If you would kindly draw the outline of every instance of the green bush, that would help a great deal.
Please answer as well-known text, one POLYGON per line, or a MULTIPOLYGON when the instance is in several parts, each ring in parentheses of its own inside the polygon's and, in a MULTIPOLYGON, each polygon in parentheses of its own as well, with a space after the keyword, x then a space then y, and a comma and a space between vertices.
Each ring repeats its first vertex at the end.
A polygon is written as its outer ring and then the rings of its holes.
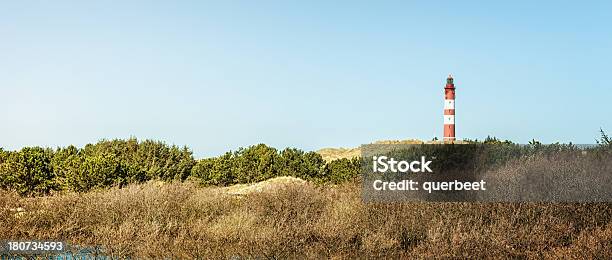
POLYGON ((104 155, 98 155, 85 157, 79 167, 78 171, 73 175, 67 176, 67 181, 68 185, 72 190, 81 192, 96 188, 102 188, 117 185, 123 185, 127 183, 126 174, 118 158, 112 154, 106 154, 104 155))
POLYGON ((360 175, 361 171, 361 158, 357 158, 349 159, 343 158, 329 162, 325 167, 325 178, 320 179, 323 181, 328 181, 337 184, 350 180, 360 175))
POLYGON ((7 159, 8 155, 9 157, 9 152, 3 150, 3 148, 0 148, 0 164, 4 163, 7 159))
POLYGON ((240 183, 249 183, 261 181, 275 177, 282 176, 292 176, 310 180, 322 179, 325 163, 320 155, 314 152, 306 152, 293 148, 287 148, 280 152, 274 148, 260 144, 245 148, 241 148, 235 152, 229 152, 219 157, 200 160, 195 165, 192 170, 192 177, 199 179, 202 183, 212 185, 228 185, 240 183))
POLYGON ((198 161, 192 169, 191 176, 199 181, 204 184, 209 185, 228 185, 234 183, 234 179, 232 173, 232 168, 230 164, 232 153, 227 153, 222 156, 215 158, 209 158, 203 159, 198 161))
POLYGON ((3 163, 0 164, 0 187, 6 189, 13 190, 23 195, 30 195, 47 194, 53 190, 57 190, 59 185, 56 181, 55 175, 51 169, 51 159, 53 154, 50 149, 44 149, 40 147, 27 147, 17 152, 4 153, 3 158, 3 163))
POLYGON ((240 148, 233 156, 233 161, 230 165, 234 167, 232 170, 236 183, 247 183, 256 182, 278 176, 278 163, 279 158, 277 150, 275 148, 269 147, 263 144, 258 144, 260 145, 251 146, 247 148, 240 148))
POLYGON ((134 138, 126 140, 117 139, 113 140, 103 140, 95 144, 90 144, 86 145, 82 152, 85 157, 103 154, 113 154, 121 163, 124 167, 128 179, 132 182, 140 182, 155 179, 159 179, 167 181, 176 180, 184 180, 190 175, 191 170, 195 163, 192 153, 187 147, 180 148, 174 145, 169 146, 163 142, 148 140, 140 142, 134 138))
POLYGON ((69 189, 70 187, 67 181, 67 176, 73 176, 78 174, 79 168, 83 161, 82 157, 79 153, 79 149, 71 145, 64 148, 58 148, 55 152, 52 158, 51 163, 54 175, 56 176, 56 181, 60 189, 69 189))
POLYGON ((323 176, 325 162, 321 156, 314 152, 305 152, 301 150, 293 148, 286 148, 279 155, 279 160, 277 166, 279 176, 292 176, 308 180, 319 179, 323 176))

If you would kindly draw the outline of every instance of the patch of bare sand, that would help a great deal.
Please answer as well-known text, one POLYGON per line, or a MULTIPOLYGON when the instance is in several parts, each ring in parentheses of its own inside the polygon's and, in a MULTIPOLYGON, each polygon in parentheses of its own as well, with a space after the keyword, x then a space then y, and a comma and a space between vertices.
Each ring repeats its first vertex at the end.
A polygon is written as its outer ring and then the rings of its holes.
POLYGON ((307 181, 299 178, 286 176, 282 176, 251 184, 237 184, 232 186, 219 188, 222 192, 227 194, 234 195, 245 195, 253 193, 262 192, 268 192, 276 190, 285 187, 295 185, 306 185, 307 181))

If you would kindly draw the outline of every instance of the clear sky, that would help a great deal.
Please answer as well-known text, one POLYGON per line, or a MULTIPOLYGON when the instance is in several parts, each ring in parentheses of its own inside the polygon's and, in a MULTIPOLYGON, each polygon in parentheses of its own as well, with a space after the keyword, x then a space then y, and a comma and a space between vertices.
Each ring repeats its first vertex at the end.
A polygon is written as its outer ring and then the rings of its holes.
POLYGON ((264 143, 280 148, 289 146, 309 150, 325 147, 352 147, 382 139, 429 139, 442 136, 443 112, 443 88, 446 76, 452 72, 457 88, 457 138, 482 139, 488 135, 525 143, 534 138, 546 143, 555 142, 594 143, 600 127, 612 133, 612 22, 610 1, 481 1, 353 1, 3 1, 0 5, 0 97, 2 105, 0 127, 0 147, 11 150, 33 145, 48 146, 83 145, 104 138, 150 138, 191 147, 197 157, 208 157, 251 144, 264 143))

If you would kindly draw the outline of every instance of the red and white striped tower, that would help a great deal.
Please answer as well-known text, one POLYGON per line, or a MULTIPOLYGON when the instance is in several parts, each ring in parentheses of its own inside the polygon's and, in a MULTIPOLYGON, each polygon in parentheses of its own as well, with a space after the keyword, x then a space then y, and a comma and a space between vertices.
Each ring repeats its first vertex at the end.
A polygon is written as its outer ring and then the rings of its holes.
POLYGON ((456 140, 455 133, 455 89, 453 81, 453 77, 449 74, 445 88, 444 117, 444 131, 443 140, 452 142, 456 140))

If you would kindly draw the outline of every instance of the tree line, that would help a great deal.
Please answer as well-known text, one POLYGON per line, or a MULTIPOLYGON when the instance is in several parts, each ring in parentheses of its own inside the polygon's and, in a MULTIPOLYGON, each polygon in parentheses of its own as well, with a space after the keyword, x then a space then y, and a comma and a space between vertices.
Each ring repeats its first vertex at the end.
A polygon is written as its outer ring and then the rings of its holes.
POLYGON ((261 144, 239 149, 217 157, 195 160, 190 149, 152 140, 139 141, 134 138, 126 140, 103 140, 95 144, 89 144, 82 148, 71 146, 54 149, 38 147, 26 147, 18 151, 5 151, 0 148, 0 188, 15 191, 23 195, 42 195, 57 191, 69 191, 84 192, 92 189, 146 182, 150 180, 175 181, 184 181, 190 178, 205 185, 227 185, 256 182, 279 176, 292 176, 320 183, 326 182, 339 183, 359 175, 359 159, 342 159, 326 162, 316 152, 306 152, 291 147, 280 151, 274 148, 261 144))
MULTIPOLYGON (((174 181, 183 181, 190 179, 206 185, 228 185, 256 182, 279 176, 292 176, 318 183, 341 183, 359 176, 364 161, 360 158, 348 159, 344 158, 326 162, 317 152, 307 152, 294 148, 279 150, 264 144, 259 144, 229 152, 217 157, 195 160, 191 149, 152 140, 139 141, 135 138, 125 139, 104 140, 78 148, 74 146, 60 147, 56 149, 37 147, 26 147, 18 151, 5 151, 0 147, 0 189, 13 190, 22 195, 43 195, 58 191, 70 191, 83 192, 95 189, 145 182, 151 180, 174 181)), ((469 144, 490 144, 478 161, 481 167, 496 165, 517 157, 537 154, 541 155, 561 151, 574 153, 580 151, 574 144, 557 144, 544 145, 534 139, 526 146, 518 145, 506 140, 502 141, 494 137, 487 137, 484 141, 466 140, 469 144)), ((453 168, 459 162, 468 160, 477 149, 466 147, 459 149, 448 146, 417 145, 415 149, 403 151, 417 155, 432 154, 442 158, 446 155, 452 155, 452 159, 444 160, 440 167, 453 168), (440 153, 449 148, 453 150, 448 153, 440 153)), ((601 136, 596 149, 603 150, 605 158, 609 158, 612 148, 612 139, 601 130, 601 136)))

